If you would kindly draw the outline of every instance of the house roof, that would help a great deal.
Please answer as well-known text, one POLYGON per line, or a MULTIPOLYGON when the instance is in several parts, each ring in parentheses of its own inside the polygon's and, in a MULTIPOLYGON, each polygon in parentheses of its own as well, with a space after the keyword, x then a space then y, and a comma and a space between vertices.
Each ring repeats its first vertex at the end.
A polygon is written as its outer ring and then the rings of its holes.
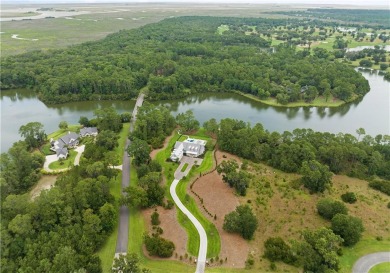
POLYGON ((69 132, 68 134, 64 136, 59 139, 59 143, 63 142, 63 145, 67 145, 71 144, 76 141, 79 137, 79 135, 73 132, 69 132))
POLYGON ((68 151, 66 147, 62 147, 64 148, 60 148, 56 150, 57 157, 60 157, 58 156, 62 155, 66 157, 68 153, 68 151))
POLYGON ((94 134, 98 133, 97 128, 95 127, 85 127, 81 129, 80 130, 80 135, 83 136, 87 134, 94 134))

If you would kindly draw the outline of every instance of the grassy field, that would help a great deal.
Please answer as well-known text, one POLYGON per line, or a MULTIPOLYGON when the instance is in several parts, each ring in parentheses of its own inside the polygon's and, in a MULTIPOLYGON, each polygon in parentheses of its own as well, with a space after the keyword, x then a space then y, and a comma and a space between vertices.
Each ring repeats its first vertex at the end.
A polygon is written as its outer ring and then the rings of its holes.
POLYGON ((70 167, 74 165, 74 161, 77 154, 77 152, 73 150, 69 150, 69 154, 67 158, 65 160, 61 161, 60 160, 50 163, 49 168, 52 170, 57 170, 64 169, 70 167))
POLYGON ((50 142, 51 137, 52 138, 55 140, 67 134, 69 133, 67 132, 78 132, 78 131, 81 127, 81 125, 68 125, 68 128, 66 129, 60 129, 54 132, 50 133, 47 137, 47 138, 50 142))
POLYGON ((327 102, 324 97, 320 96, 318 97, 311 102, 309 103, 302 101, 294 102, 283 105, 277 102, 275 98, 270 98, 266 100, 259 99, 259 98, 250 94, 248 94, 240 92, 235 92, 237 93, 248 98, 258 101, 271 106, 286 107, 300 107, 304 106, 321 107, 337 107, 342 105, 346 103, 345 102, 341 100, 335 99, 331 95, 328 100, 327 102))
POLYGON ((384 262, 386 263, 382 263, 375 266, 368 272, 370 273, 386 273, 390 272, 390 262, 384 262))

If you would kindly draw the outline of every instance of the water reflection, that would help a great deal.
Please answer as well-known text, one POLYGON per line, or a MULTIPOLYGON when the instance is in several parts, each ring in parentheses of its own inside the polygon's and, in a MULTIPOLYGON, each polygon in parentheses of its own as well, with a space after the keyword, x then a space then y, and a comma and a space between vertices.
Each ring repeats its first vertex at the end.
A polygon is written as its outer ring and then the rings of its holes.
MULTIPOLYGON (((363 99, 335 108, 296 107, 298 108, 272 107, 237 94, 227 93, 203 93, 176 100, 152 103, 167 106, 173 115, 189 110, 193 110, 196 118, 202 123, 212 118, 219 120, 223 118, 232 118, 242 120, 251 124, 261 123, 268 131, 291 131, 297 128, 310 128, 316 131, 327 131, 333 133, 341 132, 355 134, 355 130, 361 127, 365 128, 367 134, 374 136, 378 134, 390 134, 390 112, 389 101, 390 95, 389 82, 385 81, 382 76, 364 72, 363 74, 369 81, 371 90, 363 99)), ((18 132, 20 126, 32 121, 38 121, 45 125, 45 132, 51 132, 57 129, 60 121, 64 120, 71 124, 77 123, 81 115, 92 119, 94 110, 98 108, 112 106, 120 113, 125 112, 131 112, 134 107, 134 101, 96 101, 76 102, 54 105, 46 105, 38 100, 35 93, 27 90, 14 90, 10 91, 1 91, 1 150, 6 151, 12 143, 20 139, 18 132)))

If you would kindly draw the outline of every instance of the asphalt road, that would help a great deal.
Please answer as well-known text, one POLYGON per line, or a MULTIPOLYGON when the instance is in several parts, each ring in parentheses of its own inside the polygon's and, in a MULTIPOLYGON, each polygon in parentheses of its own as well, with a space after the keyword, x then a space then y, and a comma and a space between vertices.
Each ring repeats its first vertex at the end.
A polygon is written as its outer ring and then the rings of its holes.
MULTIPOLYGON (((390 252, 379 252, 371 254, 362 257, 358 259, 358 260, 354 265, 352 271, 352 273, 368 273, 371 268, 378 264, 385 262, 390 262, 390 252)), ((388 273, 389 271, 390 273, 390 267, 389 269, 388 273)))
POLYGON ((171 185, 170 189, 170 193, 174 201, 178 207, 189 219, 193 223, 199 234, 200 238, 200 244, 197 261, 197 265, 195 273, 204 273, 205 269, 207 252, 207 243, 208 245, 207 235, 203 227, 200 222, 196 219, 184 205, 180 200, 176 193, 176 187, 179 183, 181 178, 190 170, 194 163, 196 159, 188 158, 187 159, 183 157, 182 162, 177 169, 175 173, 175 178, 171 185), (181 171, 181 169, 184 162, 190 163, 183 174, 181 171))
MULTIPOLYGON (((125 206, 121 206, 119 212, 119 220, 118 235, 116 247, 116 253, 127 253, 128 246, 129 214, 129 209, 125 206)), ((128 187, 130 183, 130 159, 127 153, 126 148, 130 145, 130 141, 128 138, 126 141, 125 150, 123 155, 122 164, 122 181, 121 183, 122 193, 124 188, 128 187)), ((144 94, 140 94, 137 99, 133 112, 132 116, 132 120, 130 124, 130 132, 133 131, 138 109, 142 104, 144 99, 144 94)))

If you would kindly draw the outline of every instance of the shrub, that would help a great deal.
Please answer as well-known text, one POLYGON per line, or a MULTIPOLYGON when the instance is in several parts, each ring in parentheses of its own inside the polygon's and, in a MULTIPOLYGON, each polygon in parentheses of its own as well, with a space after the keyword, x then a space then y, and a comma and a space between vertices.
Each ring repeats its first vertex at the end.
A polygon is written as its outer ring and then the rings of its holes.
POLYGON ((265 251, 264 256, 270 260, 271 262, 278 261, 282 261, 286 263, 291 264, 293 263, 295 259, 294 258, 289 245, 287 245, 283 239, 279 237, 271 237, 266 240, 264 244, 265 246, 265 251))
POLYGON ((151 236, 147 235, 144 237, 144 241, 146 248, 150 255, 154 256, 163 257, 171 257, 175 248, 175 247, 174 243, 161 237, 157 236, 151 236))
POLYGON ((341 195, 341 198, 344 202, 352 204, 356 202, 357 201, 357 197, 356 197, 355 193, 351 192, 347 192, 347 193, 341 195))
POLYGON ((223 229, 229 232, 234 232, 238 233, 245 239, 252 239, 254 233, 258 226, 258 221, 256 217, 253 213, 251 209, 248 205, 241 205, 237 207, 236 206, 236 210, 226 215, 224 219, 223 229))
POLYGON ((337 214, 348 214, 348 211, 346 207, 342 202, 336 201, 326 198, 325 199, 321 199, 317 204, 317 210, 319 214, 320 215, 324 218, 330 220, 337 214))
POLYGON ((151 221, 152 225, 156 226, 160 224, 159 215, 156 209, 152 214, 151 217, 151 221))
POLYGON ((378 190, 390 196, 390 181, 386 181, 382 180, 383 181, 378 180, 374 180, 374 181, 369 182, 369 186, 374 189, 378 190))

